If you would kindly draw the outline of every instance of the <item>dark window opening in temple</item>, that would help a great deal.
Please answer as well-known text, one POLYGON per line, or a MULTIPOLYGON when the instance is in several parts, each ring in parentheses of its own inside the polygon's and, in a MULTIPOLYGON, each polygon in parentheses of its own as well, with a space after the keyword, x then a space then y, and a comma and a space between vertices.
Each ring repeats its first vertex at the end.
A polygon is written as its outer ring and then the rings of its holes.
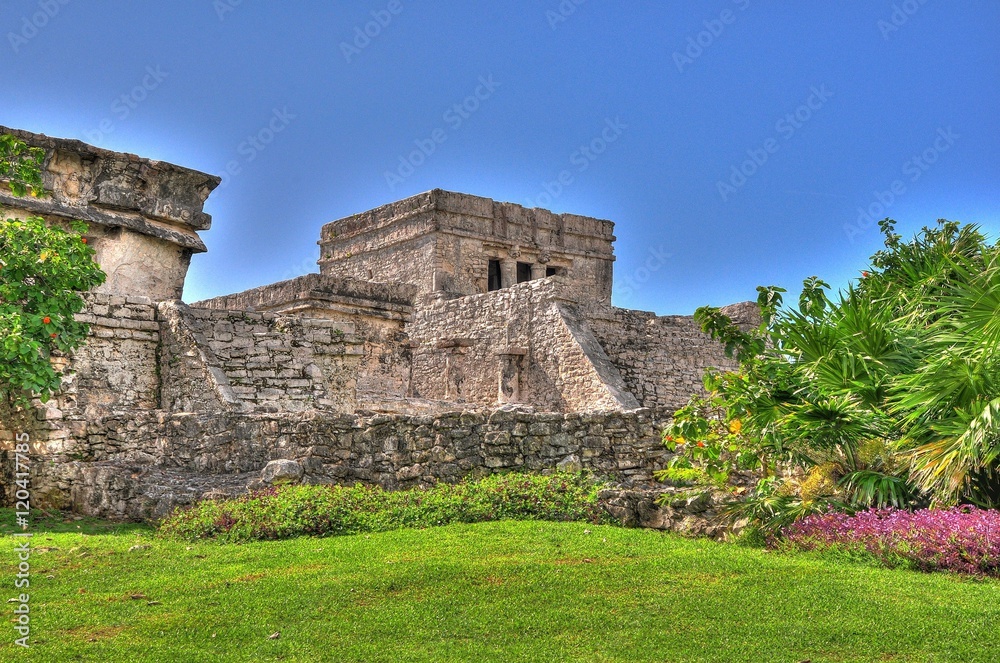
POLYGON ((501 275, 500 260, 489 260, 488 265, 488 291, 490 292, 501 289, 502 285, 501 280, 501 275))
POLYGON ((531 264, 527 263, 517 262, 517 283, 523 283, 531 280, 531 264))
POLYGON ((566 270, 562 267, 546 267, 546 277, 549 277, 559 275, 566 275, 566 270))

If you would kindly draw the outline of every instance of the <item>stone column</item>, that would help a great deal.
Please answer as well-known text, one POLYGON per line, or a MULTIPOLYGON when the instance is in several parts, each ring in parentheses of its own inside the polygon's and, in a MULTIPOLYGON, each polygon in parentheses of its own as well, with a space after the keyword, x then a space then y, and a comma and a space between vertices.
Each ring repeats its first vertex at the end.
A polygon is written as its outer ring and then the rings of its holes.
POLYGON ((535 280, 545 278, 546 272, 546 267, 544 264, 536 263, 531 264, 531 280, 535 280))
POLYGON ((450 400, 453 396, 452 384, 453 362, 453 352, 449 350, 445 352, 444 382, 444 400, 450 400))
POLYGON ((517 284, 516 272, 517 274, 516 260, 511 259, 501 260, 501 288, 507 288, 517 284))
POLYGON ((499 365, 498 403, 518 403, 521 399, 521 386, 523 359, 527 354, 525 349, 515 348, 510 348, 504 352, 498 353, 499 365))

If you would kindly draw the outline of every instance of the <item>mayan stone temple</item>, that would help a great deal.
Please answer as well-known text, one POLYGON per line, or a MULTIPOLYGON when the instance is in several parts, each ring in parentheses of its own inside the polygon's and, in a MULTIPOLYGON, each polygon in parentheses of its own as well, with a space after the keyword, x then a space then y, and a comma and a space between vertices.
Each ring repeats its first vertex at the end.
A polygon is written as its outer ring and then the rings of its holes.
MULTIPOLYGON (((660 425, 700 387, 704 368, 731 366, 721 347, 701 332, 692 319, 623 309, 612 306, 614 223, 435 190, 327 224, 320 231, 319 273, 192 304, 179 301, 191 256, 207 250, 198 233, 211 225, 202 207, 220 178, 173 165, 65 140, 0 127, 45 151, 46 199, 16 198, 0 190, 0 204, 8 215, 39 215, 51 220, 83 219, 108 281, 86 297, 90 340, 68 359, 62 393, 30 411, 1 413, 0 448, 11 454, 15 429, 31 433, 35 499, 45 504, 110 518, 150 518, 201 498, 237 494, 276 481, 377 484, 400 489, 499 471, 589 470, 621 487, 620 496, 651 488, 666 453, 659 438, 660 425)), ((726 309, 736 321, 752 324, 755 307, 743 304, 726 309)))

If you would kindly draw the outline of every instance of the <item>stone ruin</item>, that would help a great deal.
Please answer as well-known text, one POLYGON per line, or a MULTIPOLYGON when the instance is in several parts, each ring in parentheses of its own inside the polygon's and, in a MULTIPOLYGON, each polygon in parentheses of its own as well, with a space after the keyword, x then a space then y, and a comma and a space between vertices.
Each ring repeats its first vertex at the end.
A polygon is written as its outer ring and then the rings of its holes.
MULTIPOLYGON (((368 483, 396 489, 510 470, 587 470, 620 486, 611 496, 612 511, 626 520, 675 529, 709 507, 701 500, 656 510, 648 496, 654 473, 668 460, 658 432, 676 408, 699 390, 704 369, 733 367, 721 346, 702 333, 693 319, 618 308, 612 305, 614 223, 436 189, 322 226, 318 273, 192 304, 179 301, 192 254, 207 250, 198 233, 211 225, 202 205, 221 179, 197 171, 81 143, 0 127, 33 146, 44 147, 46 199, 16 198, 0 184, 0 204, 7 216, 38 215, 52 222, 81 219, 90 223, 88 239, 109 279, 90 294, 80 320, 90 323, 90 337, 74 356, 62 359, 66 369, 61 394, 31 410, 0 413, 0 460, 6 502, 12 501, 13 439, 18 431, 30 434, 33 496, 37 503, 109 518, 150 519, 203 497, 239 494, 277 476, 312 483, 368 483)), ((745 302, 725 309, 738 323, 756 324, 756 307, 745 302)))

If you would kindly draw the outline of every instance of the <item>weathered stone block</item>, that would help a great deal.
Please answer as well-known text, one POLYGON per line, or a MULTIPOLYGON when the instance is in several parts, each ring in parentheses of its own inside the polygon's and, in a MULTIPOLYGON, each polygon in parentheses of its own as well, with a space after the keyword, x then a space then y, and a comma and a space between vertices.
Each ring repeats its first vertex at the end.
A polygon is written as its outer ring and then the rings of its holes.
POLYGON ((580 457, 574 454, 573 454, 558 462, 556 467, 560 471, 572 473, 578 473, 583 470, 583 466, 580 457))
POLYGON ((304 469, 302 465, 296 461, 283 459, 270 461, 261 472, 261 480, 265 483, 272 485, 286 483, 296 483, 300 481, 304 473, 304 469))

